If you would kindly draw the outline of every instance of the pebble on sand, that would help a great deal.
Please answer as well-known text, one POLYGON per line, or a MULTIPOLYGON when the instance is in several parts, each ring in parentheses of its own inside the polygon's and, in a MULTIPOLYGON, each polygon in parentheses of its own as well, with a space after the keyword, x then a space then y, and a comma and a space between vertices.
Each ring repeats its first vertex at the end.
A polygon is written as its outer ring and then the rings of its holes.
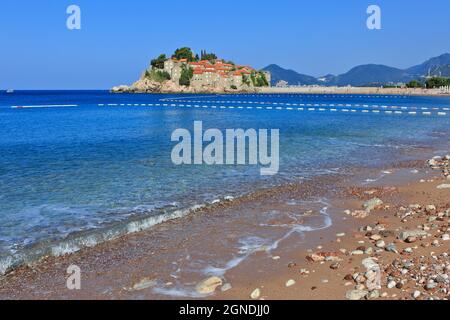
POLYGON ((259 298, 261 294, 261 290, 258 288, 256 289, 252 292, 250 296, 251 298, 251 299, 255 300, 259 298))
POLYGON ((360 300, 364 298, 368 295, 369 292, 364 290, 351 290, 346 293, 346 298, 349 300, 360 300))
POLYGON ((214 293, 217 287, 222 286, 223 282, 221 278, 215 277, 211 277, 209 278, 204 280, 197 285, 196 288, 197 293, 204 295, 214 293))
POLYGON ((286 282, 286 287, 290 287, 295 285, 296 283, 296 281, 291 279, 286 282))

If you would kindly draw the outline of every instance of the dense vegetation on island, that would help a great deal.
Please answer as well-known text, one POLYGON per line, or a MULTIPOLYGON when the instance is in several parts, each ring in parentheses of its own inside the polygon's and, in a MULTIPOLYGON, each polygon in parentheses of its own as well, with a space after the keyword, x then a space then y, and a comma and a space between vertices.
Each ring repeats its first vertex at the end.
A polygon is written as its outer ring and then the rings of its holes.
MULTIPOLYGON (((237 66, 233 61, 225 61, 219 58, 215 53, 204 50, 201 50, 200 55, 194 53, 190 47, 183 47, 175 50, 175 52, 169 57, 165 54, 161 54, 157 57, 151 60, 149 69, 144 72, 143 78, 162 83, 171 79, 171 75, 164 70, 164 63, 169 59, 184 60, 189 63, 203 61, 208 61, 212 64, 215 64, 219 60, 226 64, 232 65, 233 66, 230 71, 237 71, 244 67, 237 66)), ((249 75, 243 74, 242 77, 242 83, 249 87, 264 87, 270 85, 264 73, 265 72, 253 70, 249 75)), ((187 65, 183 65, 181 72, 181 76, 178 84, 181 86, 185 86, 189 87, 194 74, 194 69, 187 65)), ((232 84, 231 89, 236 90, 239 88, 232 84)))

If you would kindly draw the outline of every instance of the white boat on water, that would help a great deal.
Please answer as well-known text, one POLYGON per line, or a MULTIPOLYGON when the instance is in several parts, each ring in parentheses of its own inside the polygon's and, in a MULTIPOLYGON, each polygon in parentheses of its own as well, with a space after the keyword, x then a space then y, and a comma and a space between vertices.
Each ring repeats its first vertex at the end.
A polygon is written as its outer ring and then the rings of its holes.
POLYGON ((6 93, 10 94, 14 93, 14 90, 10 89, 9 89, 5 91, 7 92, 6 93))

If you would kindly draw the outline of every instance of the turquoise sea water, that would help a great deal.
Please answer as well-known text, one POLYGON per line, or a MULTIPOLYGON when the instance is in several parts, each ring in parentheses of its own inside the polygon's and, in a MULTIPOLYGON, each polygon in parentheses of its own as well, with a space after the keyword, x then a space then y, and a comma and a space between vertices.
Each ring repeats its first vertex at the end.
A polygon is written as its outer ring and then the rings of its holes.
POLYGON ((446 152, 450 135, 450 99, 425 97, 336 95, 114 95, 100 91, 90 92, 16 92, 12 94, 0 93, 0 271, 4 271, 31 250, 37 255, 49 252, 59 254, 76 250, 85 245, 91 245, 124 233, 140 230, 162 221, 182 215, 186 209, 228 196, 237 196, 259 189, 329 173, 350 174, 353 166, 376 167, 389 159, 393 161, 408 159, 410 150, 436 145, 446 152), (173 130, 180 128, 193 129, 193 121, 203 121, 204 128, 233 129, 280 129, 280 173, 272 177, 261 177, 258 166, 174 166, 170 156, 174 143, 170 140, 173 130), (89 232, 76 242, 64 242, 80 232, 89 232))

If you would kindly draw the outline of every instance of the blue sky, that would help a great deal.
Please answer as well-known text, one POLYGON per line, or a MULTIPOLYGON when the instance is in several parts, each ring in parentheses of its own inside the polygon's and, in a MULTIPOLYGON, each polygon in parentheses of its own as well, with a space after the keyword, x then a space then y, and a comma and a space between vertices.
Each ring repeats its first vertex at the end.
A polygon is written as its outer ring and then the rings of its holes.
POLYGON ((220 1, 170 1, 116 0, 112 1, 90 0, 2 0, 0 14, 0 88, 29 89, 104 89, 119 84, 128 84, 136 80, 152 58, 160 53, 172 53, 177 47, 189 46, 198 51, 204 49, 215 52, 221 57, 260 68, 273 63, 307 74, 319 76, 329 73, 340 74, 359 64, 377 63, 400 67, 406 67, 420 63, 429 58, 450 51, 449 33, 450 29, 450 0, 371 0, 352 0, 338 1, 334 0, 220 1), (82 14, 82 30, 71 31, 66 28, 66 8, 73 3, 80 6, 82 14), (379 5, 382 10, 382 30, 371 31, 366 28, 366 9, 371 4, 379 5))

